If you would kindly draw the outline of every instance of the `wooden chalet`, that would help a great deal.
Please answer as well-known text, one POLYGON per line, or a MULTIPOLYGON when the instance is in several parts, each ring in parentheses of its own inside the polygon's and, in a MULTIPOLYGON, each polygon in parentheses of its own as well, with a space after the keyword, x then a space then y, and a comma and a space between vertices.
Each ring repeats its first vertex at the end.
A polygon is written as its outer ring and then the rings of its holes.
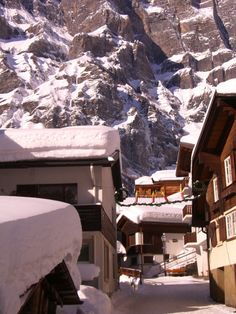
POLYGON ((210 279, 210 289, 211 297, 215 300, 236 307, 236 217, 236 172, 235 168, 236 154, 236 80, 231 80, 218 86, 213 96, 207 112, 201 133, 193 152, 192 163, 192 181, 197 183, 196 195, 201 191, 201 197, 197 198, 193 201, 193 225, 199 227, 206 227, 208 232, 209 248, 208 252, 210 279))
POLYGON ((145 182, 141 178, 136 180, 135 183, 135 194, 137 199, 140 198, 151 198, 155 199, 156 198, 167 197, 181 191, 187 186, 188 182, 185 177, 180 178, 173 175, 174 170, 166 170, 162 171, 157 171, 155 175, 155 173, 145 182), (170 175, 166 177, 166 173, 170 175))
POLYGON ((125 216, 122 216, 117 225, 118 230, 122 233, 122 241, 126 249, 130 264, 128 266, 132 267, 137 266, 141 267, 141 262, 144 266, 149 265, 154 263, 154 256, 160 255, 159 262, 163 260, 163 255, 165 255, 165 259, 168 259, 173 252, 163 250, 163 242, 162 238, 163 234, 174 234, 172 241, 177 243, 181 239, 186 232, 190 231, 189 225, 184 223, 157 222, 149 221, 141 221, 140 223, 136 223, 132 221, 125 216), (142 242, 137 238, 142 234, 143 236, 142 242), (140 255, 142 255, 142 261, 140 259, 140 255), (177 236, 178 233, 180 237, 177 236))
POLYGON ((171 170, 168 177, 165 171, 159 171, 156 175, 151 178, 150 177, 140 178, 135 181, 135 190, 136 194, 135 198, 130 198, 133 204, 130 208, 125 206, 121 209, 121 213, 117 220, 117 227, 120 240, 126 248, 128 260, 123 266, 143 268, 141 270, 145 273, 151 265, 162 262, 170 257, 176 256, 183 248, 183 237, 186 232, 190 231, 190 225, 182 221, 182 208, 185 204, 180 205, 181 208, 174 219, 169 220, 168 215, 174 217, 175 205, 167 204, 168 198, 174 194, 180 195, 187 182, 185 178, 177 178, 174 174, 175 170, 171 170), (137 211, 144 213, 138 218, 132 220, 130 213, 137 211), (153 206, 152 203, 159 203, 160 201, 166 204, 163 206, 153 206), (159 215, 160 216, 166 215, 166 218, 152 218, 159 215), (147 205, 138 205, 143 203, 147 205))

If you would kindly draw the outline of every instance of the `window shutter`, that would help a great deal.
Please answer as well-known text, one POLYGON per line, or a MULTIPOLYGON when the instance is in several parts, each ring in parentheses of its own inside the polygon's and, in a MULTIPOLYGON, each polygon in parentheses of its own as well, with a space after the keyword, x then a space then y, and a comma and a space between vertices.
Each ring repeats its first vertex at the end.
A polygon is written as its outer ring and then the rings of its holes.
POLYGON ((217 244, 216 229, 216 224, 215 222, 211 222, 209 225, 209 236, 211 241, 212 247, 215 247, 217 244))
POLYGON ((232 175, 232 177, 233 182, 235 182, 236 180, 236 160, 235 162, 236 156, 236 150, 233 150, 230 156, 231 158, 232 175))
POLYGON ((218 178, 216 177, 214 178, 213 179, 213 183, 212 181, 213 185, 213 192, 214 202, 217 202, 219 199, 219 195, 218 182, 218 178))
POLYGON ((224 216, 220 218, 219 219, 219 229, 220 241, 225 241, 227 239, 226 230, 226 220, 224 216))
POLYGON ((232 159, 230 154, 228 157, 224 159, 224 165, 225 177, 225 181, 226 187, 230 185, 232 182, 232 159))

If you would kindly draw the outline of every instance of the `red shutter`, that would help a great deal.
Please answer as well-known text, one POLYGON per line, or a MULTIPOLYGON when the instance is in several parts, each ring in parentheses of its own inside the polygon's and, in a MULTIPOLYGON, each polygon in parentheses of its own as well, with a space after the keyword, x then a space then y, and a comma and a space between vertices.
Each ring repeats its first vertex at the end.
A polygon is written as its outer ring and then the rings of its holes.
POLYGON ((226 220, 224 215, 223 217, 219 218, 219 229, 220 241, 225 241, 227 239, 226 230, 226 220))
POLYGON ((211 222, 209 225, 209 236, 211 241, 212 247, 215 247, 217 244, 216 229, 216 224, 215 222, 211 222))

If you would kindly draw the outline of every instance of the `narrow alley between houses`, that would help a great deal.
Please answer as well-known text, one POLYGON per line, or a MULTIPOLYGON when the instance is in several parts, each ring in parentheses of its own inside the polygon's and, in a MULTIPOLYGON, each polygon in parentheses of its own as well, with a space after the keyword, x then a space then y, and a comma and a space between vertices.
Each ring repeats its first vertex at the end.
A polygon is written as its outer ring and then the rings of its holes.
POLYGON ((218 313, 235 313, 235 309, 215 302, 209 297, 209 281, 188 276, 184 277, 164 277, 145 279, 143 284, 138 286, 138 287, 135 291, 131 286, 128 277, 122 279, 119 291, 114 294, 112 298, 113 308, 113 314, 167 314, 174 313, 178 314, 183 313, 205 314, 218 313))

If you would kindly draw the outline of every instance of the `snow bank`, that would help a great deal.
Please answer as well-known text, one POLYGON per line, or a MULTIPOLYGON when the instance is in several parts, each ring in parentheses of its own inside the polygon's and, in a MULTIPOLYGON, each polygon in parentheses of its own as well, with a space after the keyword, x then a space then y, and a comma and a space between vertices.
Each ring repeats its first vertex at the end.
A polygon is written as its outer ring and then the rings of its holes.
POLYGON ((94 314, 111 314, 112 312, 112 306, 110 298, 104 293, 101 291, 93 287, 81 285, 80 289, 79 294, 80 299, 84 302, 82 306, 80 306, 83 312, 83 313, 94 314))
POLYGON ((70 127, 58 129, 10 129, 0 130, 0 161, 14 161, 40 159, 58 159, 65 158, 69 159, 88 158, 102 158, 107 157, 116 151, 120 149, 120 139, 118 131, 110 127, 100 126, 80 126, 76 127, 70 127))
POLYGON ((66 263, 77 289, 79 289, 80 283, 80 275, 76 264, 81 247, 82 235, 81 225, 79 216, 74 207, 66 203, 55 201, 42 199, 8 196, 0 196, 0 250, 1 254, 0 263, 0 308, 2 314, 10 314, 17 313, 21 306, 20 296, 25 294, 32 284, 36 283, 64 259, 66 263))
POLYGON ((84 281, 91 281, 99 275, 100 271, 100 267, 96 266, 98 265, 87 263, 78 263, 78 267, 81 275, 81 279, 84 281))
POLYGON ((80 291, 78 291, 79 298, 84 302, 83 304, 78 306, 76 305, 69 305, 63 306, 63 308, 58 307, 57 312, 57 314, 110 314, 114 311, 112 311, 112 306, 110 298, 104 293, 102 291, 95 288, 91 286, 87 286, 81 285, 80 287, 80 291))

